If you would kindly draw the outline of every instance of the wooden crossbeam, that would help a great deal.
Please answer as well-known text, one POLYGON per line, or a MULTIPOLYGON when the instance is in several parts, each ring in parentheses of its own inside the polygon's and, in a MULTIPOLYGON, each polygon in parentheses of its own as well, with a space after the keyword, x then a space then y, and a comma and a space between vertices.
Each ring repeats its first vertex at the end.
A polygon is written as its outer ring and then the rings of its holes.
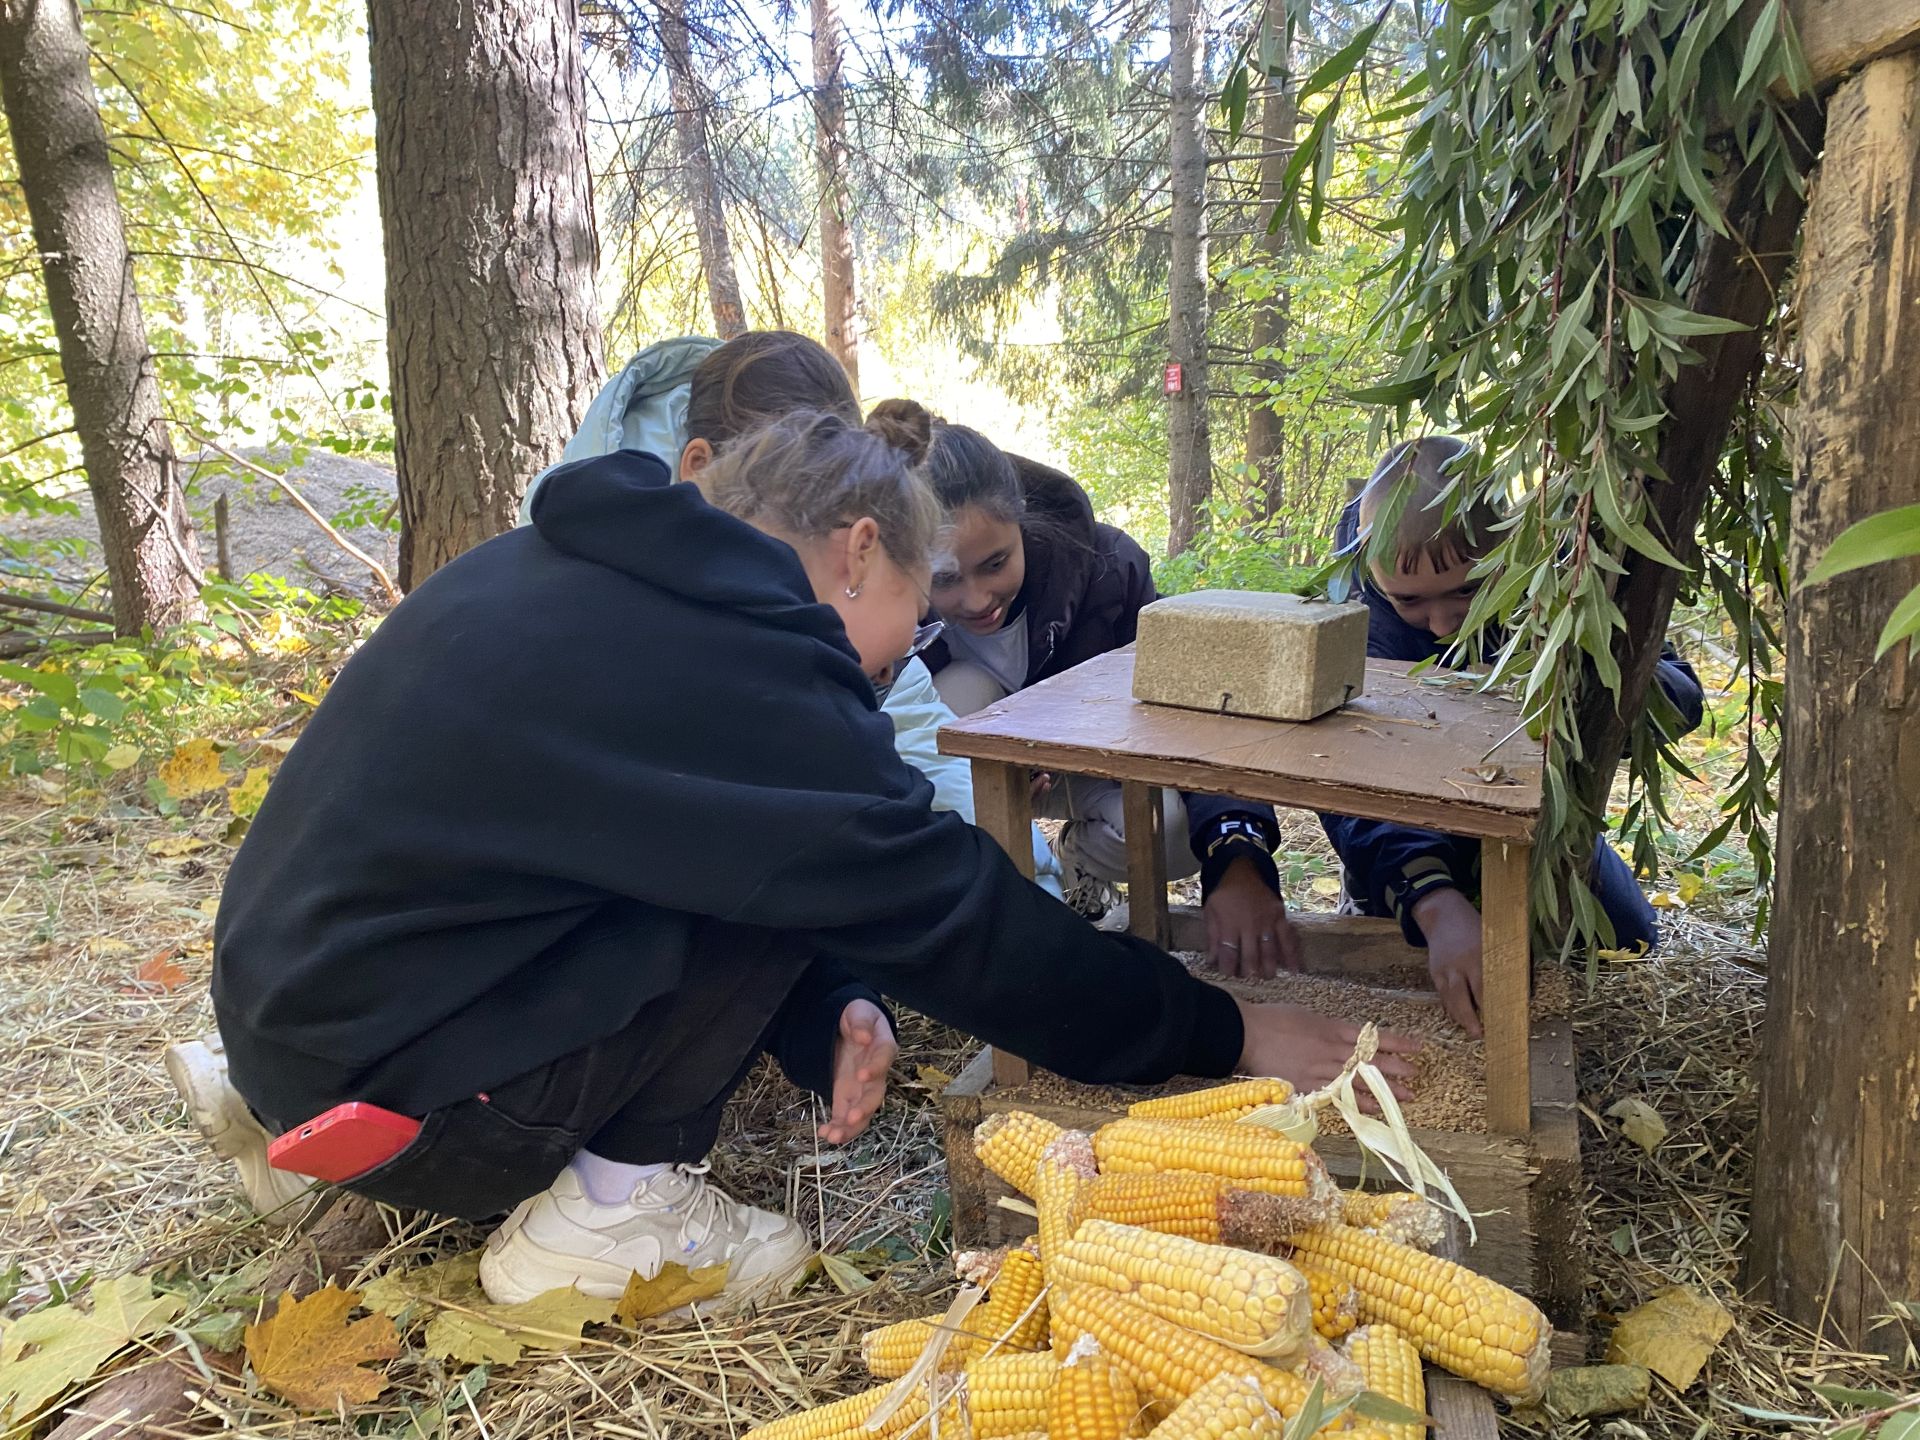
POLYGON ((1824 89, 1867 62, 1920 45, 1920 0, 1790 0, 1788 9, 1797 27, 1817 91, 1824 89))

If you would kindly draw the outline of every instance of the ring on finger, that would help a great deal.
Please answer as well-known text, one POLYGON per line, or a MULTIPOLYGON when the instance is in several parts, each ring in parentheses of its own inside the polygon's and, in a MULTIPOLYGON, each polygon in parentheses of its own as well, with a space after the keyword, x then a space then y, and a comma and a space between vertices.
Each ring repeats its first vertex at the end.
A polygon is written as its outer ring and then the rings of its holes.
POLYGON ((1218 942, 1219 948, 1232 950, 1237 952, 1241 949, 1240 945, 1234 942, 1222 941, 1218 942))

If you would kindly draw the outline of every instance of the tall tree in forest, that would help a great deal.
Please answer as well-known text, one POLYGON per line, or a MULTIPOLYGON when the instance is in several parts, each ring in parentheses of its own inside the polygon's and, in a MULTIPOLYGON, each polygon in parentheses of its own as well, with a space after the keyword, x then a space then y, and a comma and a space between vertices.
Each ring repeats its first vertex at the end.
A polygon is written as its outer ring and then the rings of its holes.
POLYGON ((0 87, 58 340, 60 357, 110 578, 115 629, 125 635, 198 615, 201 571, 176 473, 175 456, 162 410, 104 129, 89 68, 89 51, 74 0, 0 0, 0 87))
POLYGON ((812 0, 813 48, 813 82, 819 198, 819 231, 825 323, 825 345, 847 369, 857 395, 859 390, 856 275, 850 221, 851 200, 846 125, 846 101, 837 0, 812 0))
POLYGON ((658 30, 668 75, 685 196, 692 218, 706 275, 716 335, 729 340, 746 331, 745 310, 726 224, 723 189, 709 134, 708 117, 713 100, 696 67, 684 0, 658 0, 658 30))
POLYGON ((390 354, 401 521, 400 584, 408 589, 464 551, 510 527, 527 481, 559 454, 600 382, 602 361, 594 288, 598 248, 591 201, 577 16, 572 0, 369 0, 378 190, 385 243, 390 354))
MULTIPOLYGON (((1915 561, 1882 562, 1813 584, 1803 583, 1813 561, 1835 570, 1846 545, 1829 547, 1850 522, 1920 501, 1920 336, 1909 321, 1920 300, 1920 256, 1904 238, 1920 197, 1920 51, 1874 60, 1830 100, 1822 171, 1807 218, 1798 308, 1803 356, 1790 560, 1797 586, 1788 601, 1778 900, 1773 910, 1755 1169, 1768 1183, 1755 1187, 1750 1269, 1777 1308, 1794 1322, 1901 1360, 1909 1333, 1893 1305, 1920 1295, 1920 1004, 1920 676, 1903 637, 1876 663, 1875 635, 1913 583, 1915 561)), ((1903 552, 1884 543, 1867 558, 1903 552)))
MULTIPOLYGON (((1281 74, 1269 76, 1262 100, 1259 132, 1259 207, 1255 224, 1266 265, 1277 271, 1282 264, 1288 236, 1283 209, 1285 172, 1294 147, 1297 116, 1290 62, 1285 45, 1290 29, 1287 0, 1266 0, 1265 31, 1282 45, 1281 74)), ((1246 459, 1258 492, 1258 514, 1269 520, 1279 512, 1284 490, 1286 433, 1279 415, 1264 393, 1257 394, 1247 420, 1246 459)), ((1290 313, 1290 295, 1284 283, 1263 299, 1254 315, 1251 337, 1253 356, 1248 370, 1256 383, 1271 386, 1281 378, 1279 353, 1286 346, 1290 313)))
POLYGON ((1168 554, 1177 556, 1191 544, 1212 487, 1207 339, 1209 302, 1208 233, 1206 202, 1205 98, 1199 83, 1200 54, 1205 33, 1203 0, 1172 0, 1170 26, 1170 107, 1171 265, 1169 289, 1168 359, 1178 382, 1168 384, 1169 506, 1168 554))

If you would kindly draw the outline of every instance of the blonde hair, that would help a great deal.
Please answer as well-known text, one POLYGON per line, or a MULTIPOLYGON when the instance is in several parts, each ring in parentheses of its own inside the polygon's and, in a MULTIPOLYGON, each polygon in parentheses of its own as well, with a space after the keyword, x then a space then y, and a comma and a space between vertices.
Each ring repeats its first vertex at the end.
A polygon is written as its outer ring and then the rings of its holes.
POLYGON ((1375 520, 1399 507, 1393 534, 1394 564, 1402 573, 1416 570, 1423 559, 1436 571, 1479 559, 1491 545, 1493 532, 1501 517, 1496 507, 1475 494, 1456 507, 1450 519, 1442 499, 1457 477, 1460 460, 1470 452, 1470 445, 1456 437, 1435 435, 1402 442, 1386 451, 1361 490, 1358 503, 1359 530, 1363 539, 1370 537, 1375 520))
POLYGON ((702 491, 715 506, 749 522, 767 520, 795 537, 814 539, 869 516, 877 523, 880 542, 894 562, 910 572, 930 565, 945 521, 944 512, 922 472, 931 434, 927 412, 914 405, 912 413, 892 412, 860 427, 834 412, 796 410, 727 445, 699 477, 702 491))

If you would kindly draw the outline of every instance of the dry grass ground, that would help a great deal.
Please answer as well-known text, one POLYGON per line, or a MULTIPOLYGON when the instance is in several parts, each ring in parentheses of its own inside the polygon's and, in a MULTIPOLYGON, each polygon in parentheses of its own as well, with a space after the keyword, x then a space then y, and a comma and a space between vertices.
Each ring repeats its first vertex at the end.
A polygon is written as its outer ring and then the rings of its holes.
MULTIPOLYGON (((138 1269, 193 1301, 183 1325, 257 1308, 256 1287, 284 1240, 249 1220, 224 1169, 203 1152, 160 1066, 165 1043, 209 1027, 210 912, 229 852, 217 842, 227 816, 167 821, 103 795, 71 798, 25 779, 0 790, 0 1273, 16 1276, 9 1315, 95 1278, 138 1269), (202 840, 189 854, 155 854, 154 841, 202 840)), ((797 1213, 829 1251, 846 1252, 872 1284, 846 1294, 824 1275, 752 1322, 658 1325, 639 1333, 605 1326, 577 1351, 475 1374, 410 1350, 390 1366, 394 1388, 350 1417, 303 1419, 199 1352, 201 1409, 187 1428, 267 1435, 342 1434, 490 1439, 739 1435, 752 1422, 859 1387, 858 1333, 873 1322, 938 1309, 951 1289, 945 1261, 944 1181, 932 1091, 969 1053, 963 1036, 909 1017, 893 1097, 868 1135, 827 1153, 812 1138, 813 1104, 768 1071, 757 1072, 732 1107, 714 1170, 737 1195, 797 1213)), ((1593 1333, 1661 1286, 1683 1281, 1711 1291, 1739 1318, 1699 1383, 1683 1396, 1659 1389, 1648 1413, 1553 1433, 1690 1438, 1818 1432, 1816 1427, 1755 1418, 1753 1410, 1829 1415, 1812 1382, 1914 1389, 1915 1378, 1821 1345, 1742 1300, 1739 1255, 1746 1227, 1755 1103, 1749 1066, 1762 1005, 1763 965, 1736 905, 1721 916, 1671 912, 1666 950, 1654 960, 1606 966, 1593 989, 1575 984, 1590 1203, 1593 1333), (1651 1103, 1669 1128, 1653 1155, 1626 1141, 1603 1112, 1625 1095, 1651 1103)), ((481 1233, 470 1225, 396 1219, 389 1246, 366 1262, 362 1277, 473 1247, 481 1233)), ((1315 832, 1290 826, 1287 848, 1314 872, 1315 832)), ((1305 904, 1330 903, 1304 886, 1305 904)))

